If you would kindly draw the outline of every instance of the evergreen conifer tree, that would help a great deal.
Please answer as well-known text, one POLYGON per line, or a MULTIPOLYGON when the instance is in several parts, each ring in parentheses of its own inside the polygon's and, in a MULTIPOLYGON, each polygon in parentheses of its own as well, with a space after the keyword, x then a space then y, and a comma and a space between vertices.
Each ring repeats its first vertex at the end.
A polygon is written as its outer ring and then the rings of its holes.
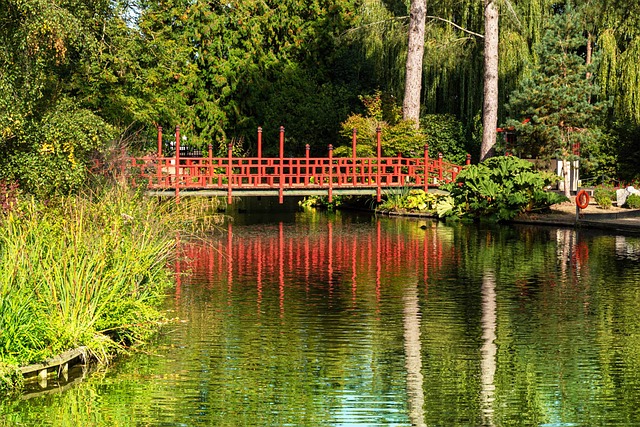
POLYGON ((603 102, 593 102, 597 89, 592 81, 591 66, 580 53, 587 42, 582 30, 579 11, 569 5, 553 16, 545 33, 536 47, 539 61, 529 77, 523 80, 519 88, 511 94, 507 107, 509 114, 508 126, 514 128, 517 134, 517 154, 538 157, 554 157, 563 161, 564 192, 567 197, 570 193, 569 182, 570 162, 578 158, 578 147, 596 143, 598 138, 597 123, 598 113, 602 110, 603 102))

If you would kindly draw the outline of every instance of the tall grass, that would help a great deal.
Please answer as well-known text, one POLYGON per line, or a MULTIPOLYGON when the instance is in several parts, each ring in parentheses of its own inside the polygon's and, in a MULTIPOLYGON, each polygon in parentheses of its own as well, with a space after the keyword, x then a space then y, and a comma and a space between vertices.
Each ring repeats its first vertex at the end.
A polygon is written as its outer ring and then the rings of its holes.
POLYGON ((197 221, 185 213, 193 209, 188 204, 176 209, 174 204, 162 204, 142 197, 122 186, 115 186, 89 195, 61 198, 48 206, 32 200, 21 201, 16 209, 0 218, 0 364, 21 365, 37 362, 66 350, 82 345, 88 346, 93 355, 104 360, 115 351, 147 338, 161 317, 158 307, 172 281, 167 265, 174 252, 176 225, 188 223, 190 227, 205 226, 206 221, 197 221))

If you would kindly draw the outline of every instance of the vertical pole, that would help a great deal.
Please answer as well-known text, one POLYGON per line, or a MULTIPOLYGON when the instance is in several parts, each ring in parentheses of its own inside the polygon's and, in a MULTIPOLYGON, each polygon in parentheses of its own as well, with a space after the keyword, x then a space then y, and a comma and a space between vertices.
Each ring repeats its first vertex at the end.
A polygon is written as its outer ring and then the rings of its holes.
POLYGON ((284 172, 284 168, 283 166, 284 160, 284 133, 285 131, 284 126, 280 126, 280 130, 279 147, 280 145, 279 154, 279 203, 282 204, 283 202, 284 172))
POLYGON ((444 154, 440 153, 438 155, 438 171, 439 181, 442 181, 443 179, 443 167, 442 163, 443 155, 444 154))
POLYGON ((162 167, 163 161, 161 160, 162 156, 162 127, 158 126, 157 130, 158 134, 157 136, 158 144, 158 157, 156 166, 157 168, 156 175, 157 173, 158 184, 161 184, 162 176, 162 167))
POLYGON ((465 166, 466 164, 467 166, 471 164, 471 156, 472 155, 468 154, 466 156, 465 166))
POLYGON ((209 159, 208 170, 209 184, 212 184, 213 170, 213 155, 212 144, 208 144, 208 157, 209 159))
POLYGON ((157 131, 157 146, 158 148, 157 153, 158 157, 162 157, 162 127, 160 126, 158 126, 157 131))
POLYGON ((329 203, 332 203, 333 191, 332 193, 333 187, 333 150, 334 148, 332 144, 329 144, 328 148, 329 152, 329 180, 328 199, 329 203))
POLYGON ((180 130, 179 126, 176 126, 175 135, 175 176, 175 191, 176 203, 179 203, 179 199, 180 173, 180 130))
POLYGON ((355 188, 357 181, 356 169, 357 145, 357 129, 353 127, 352 134, 352 184, 355 188))
POLYGON ((305 186, 309 185, 309 175, 310 177, 309 167, 310 146, 311 145, 307 144, 306 143, 305 148, 305 158, 306 162, 305 175, 305 186))
POLYGON ((376 198, 377 202, 381 202, 381 128, 377 126, 376 132, 377 154, 377 162, 376 183, 377 187, 376 194, 376 198))
POLYGON ((280 159, 283 159, 284 155, 284 142, 285 130, 284 126, 280 126, 279 145, 279 149, 280 159))
POLYGON ((227 200, 228 204, 232 204, 232 177, 233 171, 232 167, 233 155, 233 144, 229 142, 228 147, 228 155, 227 162, 228 160, 227 171, 227 179, 228 193, 227 200))
POLYGON ((424 183, 424 189, 425 193, 428 192, 429 181, 429 151, 428 144, 424 144, 424 167, 423 172, 424 176, 424 180, 423 185, 424 183))
POLYGON ((258 135, 257 133, 258 138, 257 155, 258 159, 257 161, 258 165, 257 174, 257 180, 256 184, 261 184, 262 182, 262 132, 262 127, 258 127, 258 135))

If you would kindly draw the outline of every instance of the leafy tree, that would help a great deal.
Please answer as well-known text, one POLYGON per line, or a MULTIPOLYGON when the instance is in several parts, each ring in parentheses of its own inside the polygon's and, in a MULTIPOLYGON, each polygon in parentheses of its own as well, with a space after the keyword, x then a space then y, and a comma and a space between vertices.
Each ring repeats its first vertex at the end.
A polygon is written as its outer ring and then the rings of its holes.
POLYGON ((531 76, 523 80, 518 90, 512 93, 507 108, 510 114, 507 124, 515 129, 518 135, 518 153, 546 157, 555 156, 563 161, 564 192, 569 197, 569 162, 576 158, 575 146, 595 144, 598 138, 597 129, 594 125, 598 113, 604 106, 602 102, 591 102, 598 89, 588 77, 592 69, 580 54, 580 49, 585 46, 586 40, 581 29, 579 12, 568 6, 566 10, 553 16, 543 37, 536 47, 536 53, 540 61, 532 71, 531 76))
MULTIPOLYGON (((197 78, 193 82, 189 102, 194 111, 193 131, 203 142, 226 139, 236 136, 253 137, 257 126, 261 125, 266 129, 276 129, 281 125, 287 126, 287 136, 303 143, 310 137, 308 125, 320 118, 322 124, 333 123, 333 137, 337 134, 339 119, 334 112, 341 109, 326 110, 322 101, 329 101, 345 93, 340 82, 333 84, 332 71, 337 35, 347 27, 352 6, 349 1, 334 0, 327 2, 317 0, 303 4, 294 0, 278 1, 258 1, 253 0, 212 4, 200 0, 187 8, 186 26, 195 47, 193 62, 198 67, 197 78), (319 93, 321 102, 314 102, 319 93)), ((310 132, 318 132, 318 127, 312 127, 310 132)))
POLYGON ((83 66, 96 49, 95 22, 107 12, 109 3, 100 0, 84 2, 75 1, 29 0, 24 1, 0 0, 0 147, 4 154, 0 160, 0 178, 18 181, 23 189, 45 197, 55 193, 73 191, 85 182, 89 155, 92 151, 101 147, 110 136, 110 127, 93 111, 84 105, 77 91, 70 90, 83 66))

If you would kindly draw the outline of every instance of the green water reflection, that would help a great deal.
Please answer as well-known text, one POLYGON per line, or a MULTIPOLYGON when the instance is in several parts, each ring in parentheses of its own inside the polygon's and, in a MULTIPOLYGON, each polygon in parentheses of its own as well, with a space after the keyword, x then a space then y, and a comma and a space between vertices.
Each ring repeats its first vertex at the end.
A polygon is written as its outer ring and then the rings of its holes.
POLYGON ((179 284, 168 300, 169 316, 183 320, 169 325, 156 344, 63 392, 25 399, 5 399, 0 410, 0 425, 183 426, 309 426, 394 425, 398 426, 637 425, 640 418, 640 239, 553 228, 449 225, 428 221, 372 218, 368 216, 300 213, 293 218, 242 218, 204 242, 182 245, 182 260, 175 265, 179 284))

